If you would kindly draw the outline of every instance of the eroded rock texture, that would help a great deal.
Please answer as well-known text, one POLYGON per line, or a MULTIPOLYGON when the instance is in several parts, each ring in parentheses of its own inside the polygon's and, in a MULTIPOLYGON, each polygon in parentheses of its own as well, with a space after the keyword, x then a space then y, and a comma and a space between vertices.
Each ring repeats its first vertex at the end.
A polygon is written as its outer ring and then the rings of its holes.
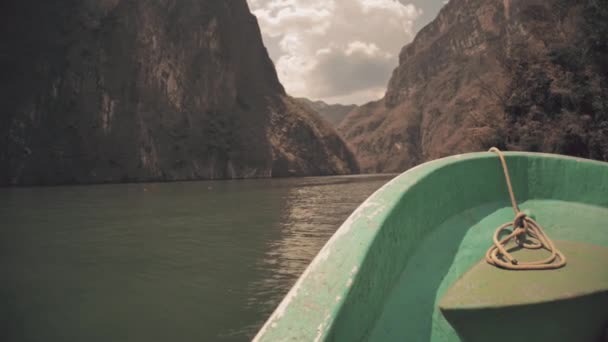
POLYGON ((315 114, 285 94, 263 44, 256 19, 249 11, 245 0, 62 0, 58 1, 8 0, 1 3, 0 91, 0 185, 235 178, 354 173, 358 167, 353 156, 332 128, 315 114))
POLYGON ((384 99, 354 109, 340 125, 339 130, 354 149, 364 172, 401 171, 425 161, 457 153, 486 150, 492 146, 515 150, 540 151, 573 155, 608 161, 608 2, 590 0, 453 0, 442 9, 437 18, 420 32, 412 43, 402 49, 399 67, 394 71, 384 99))

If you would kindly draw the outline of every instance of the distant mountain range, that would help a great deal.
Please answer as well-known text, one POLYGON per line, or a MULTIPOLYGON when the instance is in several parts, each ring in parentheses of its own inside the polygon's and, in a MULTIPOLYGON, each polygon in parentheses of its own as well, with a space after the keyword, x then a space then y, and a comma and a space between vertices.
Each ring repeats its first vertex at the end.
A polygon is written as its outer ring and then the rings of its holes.
POLYGON ((7 0, 0 3, 0 35, 2 42, 0 53, 0 111, 0 185, 48 184, 239 178, 344 174, 359 172, 356 160, 334 129, 314 112, 286 94, 264 47, 256 19, 249 11, 246 0, 215 1, 210 0, 156 1, 131 0, 77 1, 7 0))
POLYGON ((346 116, 352 111, 359 106, 354 105, 328 104, 323 101, 313 101, 306 98, 295 98, 299 101, 309 107, 330 123, 335 127, 338 127, 346 116))

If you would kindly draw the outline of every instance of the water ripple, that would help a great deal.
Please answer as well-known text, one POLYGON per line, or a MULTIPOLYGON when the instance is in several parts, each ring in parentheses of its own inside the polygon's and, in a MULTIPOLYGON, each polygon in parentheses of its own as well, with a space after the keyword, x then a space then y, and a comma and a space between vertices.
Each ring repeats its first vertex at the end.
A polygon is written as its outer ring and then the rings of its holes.
POLYGON ((0 189, 0 272, 3 276, 0 293, 0 340, 5 341, 217 341, 246 341, 252 337, 323 245, 352 211, 370 194, 388 180, 390 176, 346 176, 291 179, 36 188, 0 189))

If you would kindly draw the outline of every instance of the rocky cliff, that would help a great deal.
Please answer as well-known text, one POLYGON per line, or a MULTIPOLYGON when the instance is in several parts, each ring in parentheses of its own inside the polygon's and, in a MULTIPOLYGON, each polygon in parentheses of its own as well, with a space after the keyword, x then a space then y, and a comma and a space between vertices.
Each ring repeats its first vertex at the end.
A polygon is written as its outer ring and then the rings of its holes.
POLYGON ((425 161, 456 153, 485 150, 492 146, 515 150, 540 151, 573 155, 608 161, 608 12, 608 2, 591 0, 451 0, 433 22, 420 31, 412 43, 404 47, 383 99, 357 108, 341 123, 339 130, 354 149, 364 170, 369 172, 400 171, 425 161))
POLYGON ((305 98, 297 98, 297 100, 304 104, 319 114, 322 118, 326 120, 335 127, 338 127, 347 115, 358 107, 355 105, 328 104, 326 102, 318 100, 319 101, 313 101, 309 99, 305 98))
POLYGON ((212 0, 62 0, 58 1, 8 0, 1 3, 0 92, 0 185, 234 178, 348 173, 357 171, 356 161, 333 129, 310 110, 285 94, 263 44, 256 19, 249 11, 245 0, 218 1, 212 0))

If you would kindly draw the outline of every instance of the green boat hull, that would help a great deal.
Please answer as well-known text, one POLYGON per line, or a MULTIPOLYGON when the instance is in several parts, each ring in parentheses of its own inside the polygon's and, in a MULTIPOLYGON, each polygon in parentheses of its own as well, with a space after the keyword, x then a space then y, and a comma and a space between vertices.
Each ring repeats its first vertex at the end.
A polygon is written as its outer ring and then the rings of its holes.
MULTIPOLYGON (((514 219, 501 166, 495 153, 473 153, 441 159, 418 166, 395 178, 365 201, 339 229, 323 248, 256 336, 256 341, 461 341, 461 337, 439 309, 439 303, 449 289, 468 271, 481 261, 491 242, 491 237, 497 226, 514 219)), ((555 155, 531 153, 506 153, 514 189, 521 209, 530 211, 552 239, 570 241, 608 249, 608 163, 555 155)), ((517 340, 560 341, 568 327, 560 326, 551 316, 551 310, 540 311, 545 315, 537 315, 543 329, 532 337, 528 334, 517 340)), ((514 327, 506 320, 503 325, 483 326, 485 337, 495 332, 497 340, 509 340, 507 336, 514 327)), ((599 309, 593 312, 597 322, 608 322, 608 311, 599 309)), ((603 327, 593 327, 594 331, 581 339, 598 338, 603 327)))

